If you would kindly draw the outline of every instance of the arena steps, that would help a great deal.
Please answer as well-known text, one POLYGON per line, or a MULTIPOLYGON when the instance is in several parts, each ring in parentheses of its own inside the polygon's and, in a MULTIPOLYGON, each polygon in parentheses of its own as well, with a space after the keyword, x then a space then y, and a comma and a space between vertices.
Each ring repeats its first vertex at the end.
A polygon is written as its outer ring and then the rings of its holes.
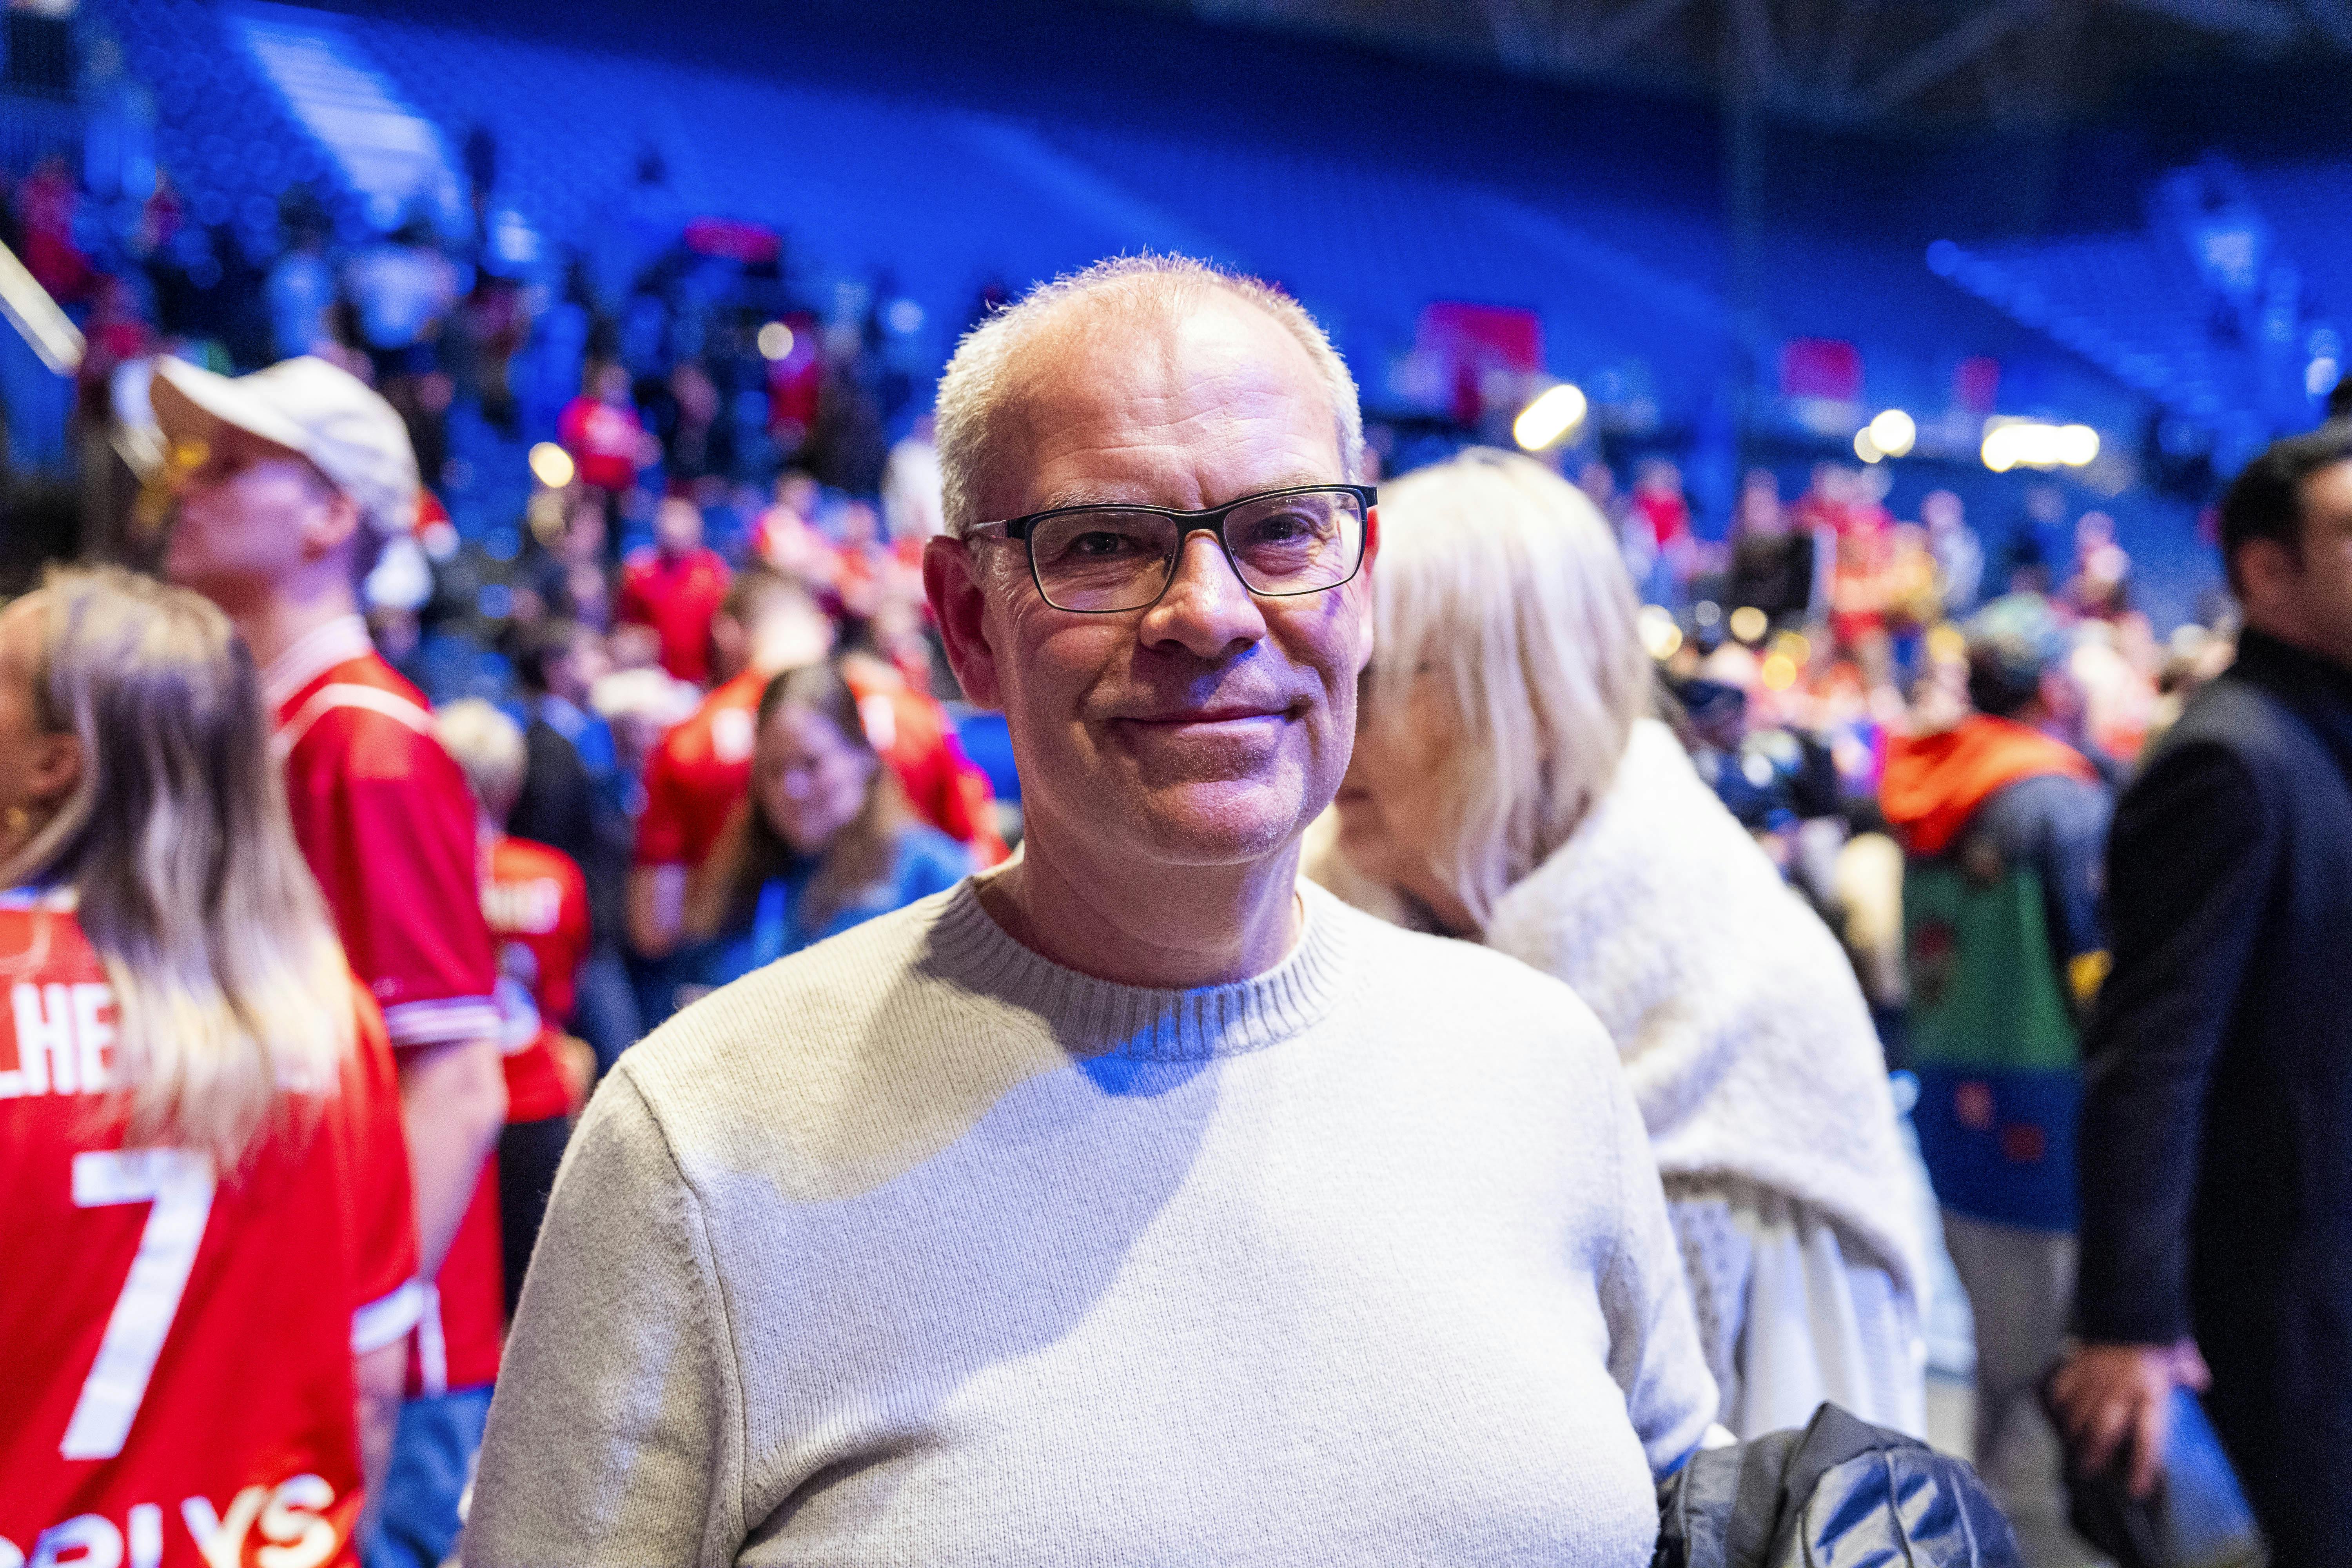
POLYGON ((320 12, 247 1, 222 10, 224 31, 254 61, 265 81, 278 92, 292 120, 332 154, 344 184, 360 195, 374 226, 388 228, 412 211, 425 211, 445 233, 462 232, 468 223, 465 188, 438 127, 407 102, 341 18, 320 12))

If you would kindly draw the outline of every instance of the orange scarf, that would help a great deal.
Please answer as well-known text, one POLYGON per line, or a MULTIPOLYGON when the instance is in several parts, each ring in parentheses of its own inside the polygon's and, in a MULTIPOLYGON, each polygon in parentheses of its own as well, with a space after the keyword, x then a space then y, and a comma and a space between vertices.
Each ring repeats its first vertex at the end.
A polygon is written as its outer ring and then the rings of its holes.
POLYGON ((1949 731, 1891 740, 1879 793, 1882 810, 1914 855, 1939 855, 1954 841, 1984 802, 2005 786, 2034 776, 2063 775, 2095 784, 2100 777, 2091 763, 2077 751, 2027 726, 1979 713, 1949 731))

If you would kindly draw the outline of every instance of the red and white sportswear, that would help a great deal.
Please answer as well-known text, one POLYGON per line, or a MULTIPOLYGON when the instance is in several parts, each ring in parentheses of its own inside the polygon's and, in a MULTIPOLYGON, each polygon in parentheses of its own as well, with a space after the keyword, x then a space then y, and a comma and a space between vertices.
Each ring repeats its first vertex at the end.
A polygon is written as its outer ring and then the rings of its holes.
POLYGON ((352 1535, 362 1503, 352 1357, 399 1342, 420 1311, 415 1216, 395 1070, 376 1005, 354 985, 359 1037, 335 1092, 265 1132, 236 1172, 217 1172, 209 1155, 179 1147, 124 1148, 127 1104, 113 1092, 114 993, 66 897, 0 899, 0 1563, 100 1562, 130 1568, 345 1568, 360 1561, 352 1535))
MULTIPOLYGON (((381 1007, 394 1050, 499 1037, 495 947, 482 914, 476 807, 463 774, 437 741, 424 696, 375 653, 362 618, 351 615, 320 626, 286 650, 262 672, 296 837, 329 903, 348 958, 381 1007)), ((428 1394, 489 1384, 496 1373, 504 1321, 495 1162, 486 1160, 478 1186, 420 1320, 411 1390, 428 1394)))

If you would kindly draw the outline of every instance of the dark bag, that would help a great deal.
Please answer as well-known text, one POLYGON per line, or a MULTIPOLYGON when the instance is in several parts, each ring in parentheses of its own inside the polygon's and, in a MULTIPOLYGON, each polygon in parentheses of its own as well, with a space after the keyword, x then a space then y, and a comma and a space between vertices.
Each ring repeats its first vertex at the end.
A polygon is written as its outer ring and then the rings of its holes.
POLYGON ((2177 1385, 2172 1392, 2170 1432, 2166 1447, 2163 1479, 2149 1499, 2133 1499, 2122 1477, 2127 1454, 2099 1476, 2084 1475, 2069 1464, 2066 1477, 2070 1525, 2086 1541, 2122 1568, 2261 1568, 2267 1559, 2261 1535, 2230 1463, 2194 1393, 2177 1385))
POLYGON ((1872 1426, 1832 1405, 1823 1404, 1804 1429, 1776 1432, 1753 1441, 1696 1454, 1661 1486, 1661 1531, 1652 1568, 1826 1568, 1851 1563, 1899 1563, 1910 1568, 2021 1568, 2021 1561, 2007 1522, 1969 1465, 1904 1435, 1872 1426))

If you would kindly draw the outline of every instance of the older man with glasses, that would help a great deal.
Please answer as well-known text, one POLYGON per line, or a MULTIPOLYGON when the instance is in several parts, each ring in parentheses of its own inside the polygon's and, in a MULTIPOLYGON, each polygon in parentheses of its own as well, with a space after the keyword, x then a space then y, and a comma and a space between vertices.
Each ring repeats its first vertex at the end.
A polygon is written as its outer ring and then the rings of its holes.
POLYGON ((940 385, 939 423, 950 536, 930 544, 925 577, 955 670, 973 701, 1004 710, 1024 784, 1028 840, 1013 863, 755 973, 689 1009, 622 1060, 577 1132, 525 1290, 483 1457, 465 1557, 470 1568, 516 1563, 1646 1564, 1657 1525, 1653 1483, 1696 1446, 1715 1406, 1642 1124, 1599 1025, 1566 988, 1482 949, 1387 928, 1297 881, 1299 836, 1333 796, 1349 757, 1377 534, 1353 382, 1313 320, 1276 290, 1176 258, 1113 261, 1039 289, 966 338, 940 385))

